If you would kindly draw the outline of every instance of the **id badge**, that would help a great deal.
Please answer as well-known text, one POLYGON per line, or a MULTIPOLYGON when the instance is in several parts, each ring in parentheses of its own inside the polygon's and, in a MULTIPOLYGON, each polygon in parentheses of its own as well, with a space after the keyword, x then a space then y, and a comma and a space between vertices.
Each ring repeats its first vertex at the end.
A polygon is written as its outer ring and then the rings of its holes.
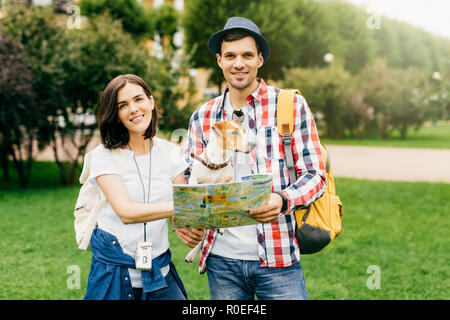
POLYGON ((136 269, 139 270, 150 270, 152 266, 152 243, 148 242, 137 242, 136 257, 136 269))

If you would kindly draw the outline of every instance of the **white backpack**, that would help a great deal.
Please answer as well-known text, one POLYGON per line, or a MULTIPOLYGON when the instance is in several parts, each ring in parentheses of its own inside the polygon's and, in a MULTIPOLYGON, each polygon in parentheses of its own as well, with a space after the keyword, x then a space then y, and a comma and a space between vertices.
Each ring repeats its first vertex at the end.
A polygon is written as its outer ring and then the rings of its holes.
MULTIPOLYGON (((75 218, 74 225, 76 236, 76 241, 79 249, 86 250, 91 250, 90 240, 93 230, 96 229, 98 217, 107 201, 103 193, 94 185, 89 181, 90 171, 90 162, 93 150, 85 154, 83 168, 79 180, 82 185, 76 203, 74 213, 75 218)), ((127 162, 131 155, 123 149, 112 149, 111 152, 122 176, 127 162)), ((161 140, 155 137, 153 140, 154 144, 167 161, 167 163, 173 172, 173 163, 171 155, 164 145, 161 140)))
MULTIPOLYGON (((76 203, 74 213, 75 218, 74 225, 76 236, 76 241, 79 249, 86 250, 91 250, 90 241, 91 235, 97 224, 98 217, 106 202, 106 199, 103 193, 94 185, 89 181, 90 171, 90 163, 93 150, 85 154, 83 168, 79 180, 82 185, 76 203)), ((130 154, 122 149, 113 149, 111 152, 118 166, 120 173, 122 174, 130 154)))

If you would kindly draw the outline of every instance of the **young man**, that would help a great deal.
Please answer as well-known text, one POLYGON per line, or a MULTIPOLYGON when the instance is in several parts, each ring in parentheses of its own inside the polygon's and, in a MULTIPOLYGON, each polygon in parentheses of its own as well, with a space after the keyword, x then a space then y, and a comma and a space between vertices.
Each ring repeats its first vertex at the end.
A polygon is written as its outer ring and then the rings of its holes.
MULTIPOLYGON (((293 210, 295 206, 307 205, 321 196, 325 190, 326 178, 316 127, 312 114, 304 98, 300 95, 296 95, 294 101, 294 127, 292 145, 297 181, 289 181, 289 174, 286 166, 282 138, 276 130, 276 105, 279 89, 268 85, 261 79, 257 78, 258 70, 270 58, 270 46, 257 27, 252 21, 239 17, 232 17, 227 22, 224 29, 212 35, 208 42, 209 51, 216 57, 218 65, 222 69, 227 86, 222 95, 211 100, 198 108, 191 117, 186 155, 190 164, 194 161, 190 156, 191 152, 200 155, 210 139, 212 125, 217 121, 238 119, 246 130, 256 135, 257 147, 251 156, 238 159, 234 164, 238 177, 254 173, 273 173, 273 189, 270 200, 265 205, 250 211, 249 215, 257 221, 256 225, 228 228, 221 236, 216 229, 207 231, 200 258, 200 273, 207 272, 211 299, 254 299, 255 294, 258 299, 307 299, 304 277, 299 263, 300 257, 299 247, 295 239, 295 220, 293 210)), ((185 230, 182 239, 186 244, 193 246, 198 238, 196 231, 185 230)))

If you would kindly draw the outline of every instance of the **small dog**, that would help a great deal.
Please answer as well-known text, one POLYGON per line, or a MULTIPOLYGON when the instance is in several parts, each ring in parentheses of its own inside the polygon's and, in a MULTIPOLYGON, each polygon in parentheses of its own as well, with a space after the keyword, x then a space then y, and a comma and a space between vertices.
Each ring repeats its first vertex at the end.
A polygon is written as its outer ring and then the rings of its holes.
MULTIPOLYGON (((201 184, 216 183, 221 179, 230 176, 234 178, 234 171, 231 165, 231 160, 235 152, 249 153, 255 148, 256 143, 247 136, 239 121, 234 120, 230 121, 224 121, 216 122, 212 127, 212 133, 207 146, 200 156, 191 153, 191 157, 196 160, 192 167, 189 184, 201 184)), ((202 241, 185 256, 185 261, 191 263, 200 250, 203 241, 202 241)), ((219 233, 223 234, 223 229, 219 229, 219 233)))

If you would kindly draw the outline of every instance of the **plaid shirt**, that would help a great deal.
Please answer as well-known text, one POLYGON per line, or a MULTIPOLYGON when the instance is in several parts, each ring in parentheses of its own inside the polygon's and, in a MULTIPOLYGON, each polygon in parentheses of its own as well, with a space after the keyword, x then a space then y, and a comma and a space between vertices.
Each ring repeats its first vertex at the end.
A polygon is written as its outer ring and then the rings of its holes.
MULTIPOLYGON (((288 200, 288 209, 280 215, 277 221, 271 223, 257 224, 257 230, 259 257, 262 267, 287 267, 299 261, 300 257, 299 247, 295 238, 295 226, 294 207, 301 205, 307 205, 313 202, 323 194, 326 183, 325 168, 321 152, 319 138, 311 111, 302 95, 296 95, 294 101, 294 131, 292 135, 292 147, 296 173, 298 178, 295 182, 289 185, 289 173, 284 160, 285 156, 282 139, 277 130, 276 106, 279 89, 265 84, 264 80, 258 79, 260 87, 246 99, 252 110, 248 114, 250 127, 257 138, 257 146, 252 155, 251 169, 253 173, 271 173, 273 177, 272 192, 281 191, 288 200)), ((223 104, 227 87, 221 96, 215 98, 199 107, 193 114, 190 120, 188 136, 188 146, 186 152, 186 158, 191 168, 193 160, 190 156, 191 152, 197 155, 201 154, 209 141, 212 125, 216 122, 228 119, 223 104)), ((202 246, 199 268, 200 274, 206 270, 206 261, 218 232, 217 230, 208 230, 202 246)), ((185 173, 188 180, 190 173, 189 168, 185 173)))

